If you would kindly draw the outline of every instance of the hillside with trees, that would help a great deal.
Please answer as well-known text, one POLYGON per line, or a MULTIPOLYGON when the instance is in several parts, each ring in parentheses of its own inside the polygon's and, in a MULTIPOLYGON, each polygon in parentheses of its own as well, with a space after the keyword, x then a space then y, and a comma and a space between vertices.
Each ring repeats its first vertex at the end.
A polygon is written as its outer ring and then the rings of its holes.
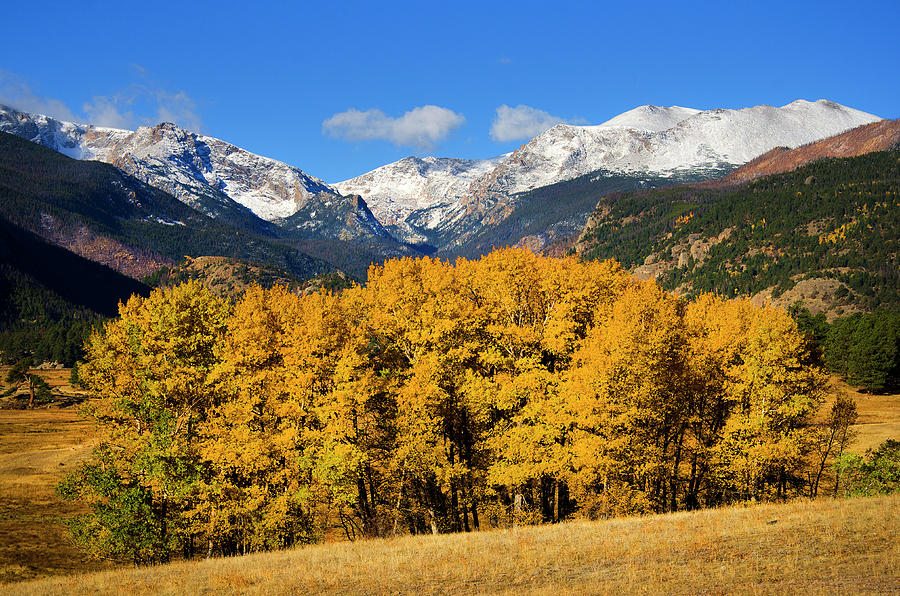
POLYGON ((351 287, 354 282, 343 272, 328 273, 303 280, 277 267, 226 257, 201 256, 195 258, 187 257, 176 266, 163 268, 144 278, 143 282, 152 287, 170 287, 195 279, 218 296, 236 298, 252 286, 270 289, 277 285, 284 286, 289 292, 300 293, 321 289, 336 291, 351 287))
POLYGON ((789 305, 796 301, 815 302, 817 311, 824 311, 831 317, 860 310, 893 309, 900 307, 900 258, 898 252, 900 221, 900 151, 893 150, 840 159, 821 159, 791 172, 759 178, 745 185, 731 186, 694 185, 611 194, 600 201, 575 250, 587 259, 619 258, 624 267, 644 276, 655 277, 663 287, 689 295, 713 291, 727 297, 752 296, 789 305))
POLYGON ((134 294, 147 295, 150 290, 147 286, 101 265, 80 257, 0 218, 0 328, 0 361, 13 364, 27 359, 35 364, 46 361, 55 361, 71 367, 83 354, 82 346, 93 326, 116 314, 118 303, 126 301, 134 294))

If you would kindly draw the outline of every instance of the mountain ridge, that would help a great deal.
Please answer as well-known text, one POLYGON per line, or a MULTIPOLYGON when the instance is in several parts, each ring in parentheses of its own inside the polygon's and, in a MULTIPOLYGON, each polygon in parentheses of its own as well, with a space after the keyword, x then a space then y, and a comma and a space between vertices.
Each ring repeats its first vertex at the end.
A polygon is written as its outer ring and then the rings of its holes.
MULTIPOLYGON (((326 183, 282 162, 257 155, 215 138, 196 134, 170 123, 162 123, 132 131, 76 124, 0 106, 0 132, 6 132, 79 160, 107 163, 139 181, 167 193, 198 212, 253 234, 269 238, 319 238, 364 243, 372 260, 415 253, 385 230, 360 197, 343 195, 326 183), (328 210, 334 211, 330 217, 321 217, 328 210)), ((329 260, 333 256, 323 252, 312 256, 329 260)), ((354 274, 365 273, 366 265, 354 274)))
POLYGON ((277 239, 251 232, 205 215, 168 194, 128 175, 110 164, 72 159, 58 152, 8 133, 0 132, 0 212, 12 223, 40 236, 45 240, 138 279, 165 265, 174 264, 186 254, 196 256, 214 254, 267 262, 281 267, 300 277, 307 277, 335 270, 332 265, 284 245, 277 239))
POLYGON ((143 126, 133 131, 60 121, 43 115, 22 112, 6 106, 0 106, 0 131, 8 132, 48 147, 76 159, 102 161, 113 165, 189 204, 194 197, 204 195, 215 196, 215 190, 267 222, 289 216, 310 196, 322 192, 335 192, 331 186, 297 168, 274 159, 254 154, 217 138, 197 134, 169 122, 162 122, 154 126, 143 126), (161 181, 160 169, 168 180, 161 181))
POLYGON ((508 154, 482 160, 411 156, 331 186, 292 166, 245 151, 224 141, 192 133, 167 122, 130 131, 74 124, 0 107, 0 128, 76 157, 105 161, 209 215, 261 235, 293 239, 319 246, 323 255, 354 242, 364 246, 373 259, 422 253, 465 254, 505 242, 543 247, 580 228, 592 211, 581 204, 565 205, 566 198, 547 187, 584 176, 616 181, 606 186, 618 190, 716 179, 777 146, 800 146, 863 124, 878 122, 878 117, 825 100, 798 100, 781 107, 763 105, 746 108, 702 110, 684 107, 638 106, 598 125, 557 124, 508 154), (517 222, 541 200, 554 200, 563 204, 544 205, 545 211, 559 214, 558 221, 548 221, 545 231, 534 228, 543 217, 517 222), (529 230, 522 237, 508 236, 515 229, 529 230))
MULTIPOLYGON (((423 209, 404 208, 386 216, 406 224, 429 239, 439 251, 452 252, 482 230, 515 214, 517 196, 561 182, 592 174, 635 177, 635 188, 640 179, 674 177, 679 182, 720 177, 740 165, 777 146, 797 146, 835 134, 862 124, 879 121, 879 117, 825 100, 813 102, 798 100, 781 107, 761 105, 748 108, 703 110, 679 107, 639 106, 598 125, 559 124, 538 135, 508 155, 478 162, 483 172, 475 178, 463 177, 455 181, 442 180, 442 184, 456 189, 452 201, 436 202, 423 209)), ((423 179, 412 183, 402 177, 404 159, 335 185, 340 189, 353 189, 367 199, 377 191, 380 205, 387 210, 393 204, 414 205, 420 198, 416 193, 429 184, 428 172, 414 174, 423 179)))

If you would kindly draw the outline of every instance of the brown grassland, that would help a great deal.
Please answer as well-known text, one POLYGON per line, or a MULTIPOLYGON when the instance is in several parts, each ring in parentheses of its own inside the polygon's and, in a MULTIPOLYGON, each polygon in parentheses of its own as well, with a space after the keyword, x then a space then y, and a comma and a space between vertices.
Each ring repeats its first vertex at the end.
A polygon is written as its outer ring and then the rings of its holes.
POLYGON ((501 531, 328 544, 286 551, 138 569, 124 569, 70 577, 57 577, 5 586, 7 594, 283 594, 419 594, 538 593, 577 594, 602 593, 809 593, 897 593, 900 588, 900 495, 882 497, 773 504, 593 522, 574 522, 501 531))
MULTIPOLYGON (((160 567, 101 571, 111 565, 86 558, 69 543, 61 520, 78 512, 78 507, 58 500, 52 487, 90 452, 92 427, 78 415, 77 405, 57 405, 30 410, 0 409, 0 583, 0 593, 13 594, 161 593, 258 594, 295 593, 607 593, 624 591, 642 593, 900 593, 900 496, 859 499, 805 501, 592 522, 579 522, 487 532, 322 545, 245 557, 174 563, 160 567)), ((861 453, 886 439, 900 437, 900 395, 877 396, 858 393, 840 382, 836 388, 855 397, 859 412, 858 439, 849 449, 861 453)), ((67 386, 69 371, 39 371, 68 403, 78 395, 67 386)))
MULTIPOLYGON (((49 575, 82 572, 106 568, 111 566, 89 558, 72 545, 61 519, 82 512, 79 506, 59 500, 54 491, 55 484, 89 454, 92 444, 93 424, 80 416, 75 406, 33 409, 0 409, 0 582, 8 582, 49 575)), ((65 399, 73 399, 78 395, 68 384, 70 370, 34 371, 44 377, 55 391, 65 399)), ((0 382, 4 379, 10 367, 0 367, 0 382)), ((28 399, 23 394, 22 403, 28 399)))

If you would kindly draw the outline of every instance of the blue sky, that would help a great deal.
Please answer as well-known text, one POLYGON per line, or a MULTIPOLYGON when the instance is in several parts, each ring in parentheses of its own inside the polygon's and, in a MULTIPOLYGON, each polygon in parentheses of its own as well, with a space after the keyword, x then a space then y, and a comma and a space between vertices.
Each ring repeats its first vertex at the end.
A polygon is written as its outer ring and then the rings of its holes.
POLYGON ((4 25, 0 43, 0 101, 24 109, 94 123, 130 128, 166 119, 289 163, 331 183, 346 179, 410 154, 484 158, 512 151, 538 130, 559 121, 595 124, 641 104, 736 108, 760 104, 783 105, 797 99, 827 99, 888 118, 900 118, 900 3, 896 1, 671 3, 533 2, 502 3, 454 1, 319 3, 131 2, 36 2, 7 3, 2 12, 4 25))

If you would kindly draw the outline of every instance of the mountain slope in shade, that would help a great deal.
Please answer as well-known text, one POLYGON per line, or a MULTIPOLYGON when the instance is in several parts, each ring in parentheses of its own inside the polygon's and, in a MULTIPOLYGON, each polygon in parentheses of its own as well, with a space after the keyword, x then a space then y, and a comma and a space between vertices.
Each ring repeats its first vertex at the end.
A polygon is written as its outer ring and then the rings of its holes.
POLYGON ((131 131, 62 122, 45 116, 20 112, 0 105, 0 131, 8 132, 48 147, 76 159, 101 161, 109 163, 138 178, 213 216, 221 216, 221 211, 236 208, 229 203, 236 203, 267 222, 292 215, 311 197, 322 192, 335 192, 330 186, 296 168, 275 160, 257 155, 218 139, 193 133, 170 123, 164 123, 131 131))
POLYGON ((52 317, 61 318, 71 309, 83 309, 106 316, 115 316, 119 301, 125 301, 133 294, 148 295, 150 288, 107 267, 83 258, 63 248, 56 246, 0 217, 0 293, 3 299, 0 308, 0 326, 15 326, 20 316, 37 316, 24 301, 28 295, 50 294, 39 308, 52 317))
POLYGON ((284 244, 279 240, 249 232, 203 214, 162 191, 144 183, 108 164, 71 159, 55 151, 0 131, 0 215, 48 241, 135 278, 140 278, 163 266, 179 261, 185 255, 221 255, 276 265, 302 278, 333 271, 333 266, 284 244))
POLYGON ((723 179, 709 182, 709 184, 736 184, 745 183, 760 177, 794 170, 814 160, 826 158, 838 158, 858 156, 877 151, 883 151, 900 147, 900 119, 896 120, 884 120, 861 126, 840 134, 793 149, 778 147, 734 170, 723 179))

